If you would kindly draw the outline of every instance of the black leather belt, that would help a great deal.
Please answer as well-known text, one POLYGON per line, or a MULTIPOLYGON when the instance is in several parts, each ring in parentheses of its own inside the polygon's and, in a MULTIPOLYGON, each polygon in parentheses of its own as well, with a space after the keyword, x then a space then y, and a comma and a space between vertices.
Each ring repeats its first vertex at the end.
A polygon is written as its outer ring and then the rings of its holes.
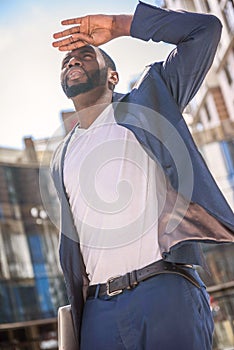
POLYGON ((113 277, 108 279, 106 283, 95 285, 90 286, 88 289, 88 297, 94 297, 97 292, 97 296, 105 296, 103 295, 113 296, 121 293, 127 289, 131 289, 137 286, 140 282, 145 280, 151 277, 161 274, 169 273, 181 275, 192 283, 197 287, 200 288, 198 281, 194 277, 189 270, 193 268, 187 265, 170 263, 162 260, 158 261, 138 270, 135 270, 124 275, 120 276, 113 277))

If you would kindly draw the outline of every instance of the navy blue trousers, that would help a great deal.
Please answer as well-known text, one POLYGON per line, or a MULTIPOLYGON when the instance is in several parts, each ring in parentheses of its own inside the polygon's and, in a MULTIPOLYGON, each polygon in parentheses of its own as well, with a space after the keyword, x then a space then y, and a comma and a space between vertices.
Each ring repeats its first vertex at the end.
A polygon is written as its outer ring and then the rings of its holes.
POLYGON ((181 276, 173 274, 162 274, 141 282, 138 286, 131 290, 127 290, 123 293, 113 297, 98 297, 90 298, 85 302, 81 333, 81 350, 155 350, 212 350, 212 336, 214 326, 209 304, 209 298, 205 286, 194 269, 193 274, 199 282, 201 289, 195 286, 181 276))

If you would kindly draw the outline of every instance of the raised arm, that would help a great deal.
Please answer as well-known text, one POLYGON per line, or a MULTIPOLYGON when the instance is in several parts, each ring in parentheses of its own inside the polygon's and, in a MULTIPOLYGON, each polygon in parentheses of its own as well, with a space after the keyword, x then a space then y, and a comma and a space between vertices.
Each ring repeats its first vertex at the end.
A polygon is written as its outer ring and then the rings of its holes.
POLYGON ((174 11, 158 8, 141 2, 137 7, 131 26, 131 36, 145 41, 152 40, 156 42, 162 41, 176 45, 176 47, 161 65, 155 64, 155 69, 159 70, 177 104, 182 111, 198 90, 210 67, 213 61, 220 38, 222 25, 218 18, 212 15, 185 12, 183 11, 174 11))
POLYGON ((98 46, 120 36, 130 36, 146 41, 152 40, 156 42, 162 41, 176 45, 176 47, 169 55, 160 67, 156 64, 155 69, 160 69, 160 73, 167 85, 181 112, 198 90, 210 67, 213 61, 217 46, 220 39, 222 25, 216 16, 211 15, 192 13, 181 11, 174 11, 163 9, 140 2, 137 7, 134 16, 128 15, 93 15, 62 21, 62 25, 74 25, 74 27, 55 34, 54 39, 60 39, 52 44, 62 51, 72 50, 88 44, 98 46))

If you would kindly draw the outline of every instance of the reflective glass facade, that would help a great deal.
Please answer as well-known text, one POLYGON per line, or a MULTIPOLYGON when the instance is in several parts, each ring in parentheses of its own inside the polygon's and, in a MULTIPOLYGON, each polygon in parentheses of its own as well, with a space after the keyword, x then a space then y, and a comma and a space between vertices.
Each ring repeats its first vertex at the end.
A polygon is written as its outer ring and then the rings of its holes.
POLYGON ((234 349, 234 244, 226 244, 224 245, 207 245, 204 249, 210 274, 200 271, 199 271, 203 278, 210 294, 210 302, 215 324, 215 328, 213 342, 213 350, 229 350, 234 349))
POLYGON ((58 233, 56 228, 49 220, 42 204, 39 187, 39 171, 38 167, 4 165, 0 165, 0 324, 56 317, 58 307, 67 303, 63 279, 59 266, 58 255, 58 233))

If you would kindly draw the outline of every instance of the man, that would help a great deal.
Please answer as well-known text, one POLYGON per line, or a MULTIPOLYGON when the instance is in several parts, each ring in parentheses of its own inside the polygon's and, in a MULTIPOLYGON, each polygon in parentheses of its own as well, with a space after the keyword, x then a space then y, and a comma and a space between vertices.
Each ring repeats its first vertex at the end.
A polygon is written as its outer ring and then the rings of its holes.
POLYGON ((94 15, 63 21, 63 25, 75 24, 75 26, 54 35, 54 39, 60 39, 53 44, 62 51, 69 51, 63 59, 61 81, 64 92, 73 101, 77 114, 78 124, 66 138, 56 151, 52 163, 52 175, 61 203, 61 224, 60 257, 72 310, 74 324, 81 349, 115 349, 204 350, 212 348, 213 323, 210 311, 208 295, 193 265, 206 267, 198 242, 224 243, 233 241, 234 220, 232 212, 219 190, 192 140, 181 113, 197 91, 212 63, 220 37, 221 27, 219 20, 215 16, 165 10, 140 2, 133 16, 125 15, 94 15), (120 36, 131 36, 143 40, 164 41, 177 45, 166 60, 150 65, 131 92, 121 96, 113 92, 118 76, 113 61, 98 46, 120 36))

